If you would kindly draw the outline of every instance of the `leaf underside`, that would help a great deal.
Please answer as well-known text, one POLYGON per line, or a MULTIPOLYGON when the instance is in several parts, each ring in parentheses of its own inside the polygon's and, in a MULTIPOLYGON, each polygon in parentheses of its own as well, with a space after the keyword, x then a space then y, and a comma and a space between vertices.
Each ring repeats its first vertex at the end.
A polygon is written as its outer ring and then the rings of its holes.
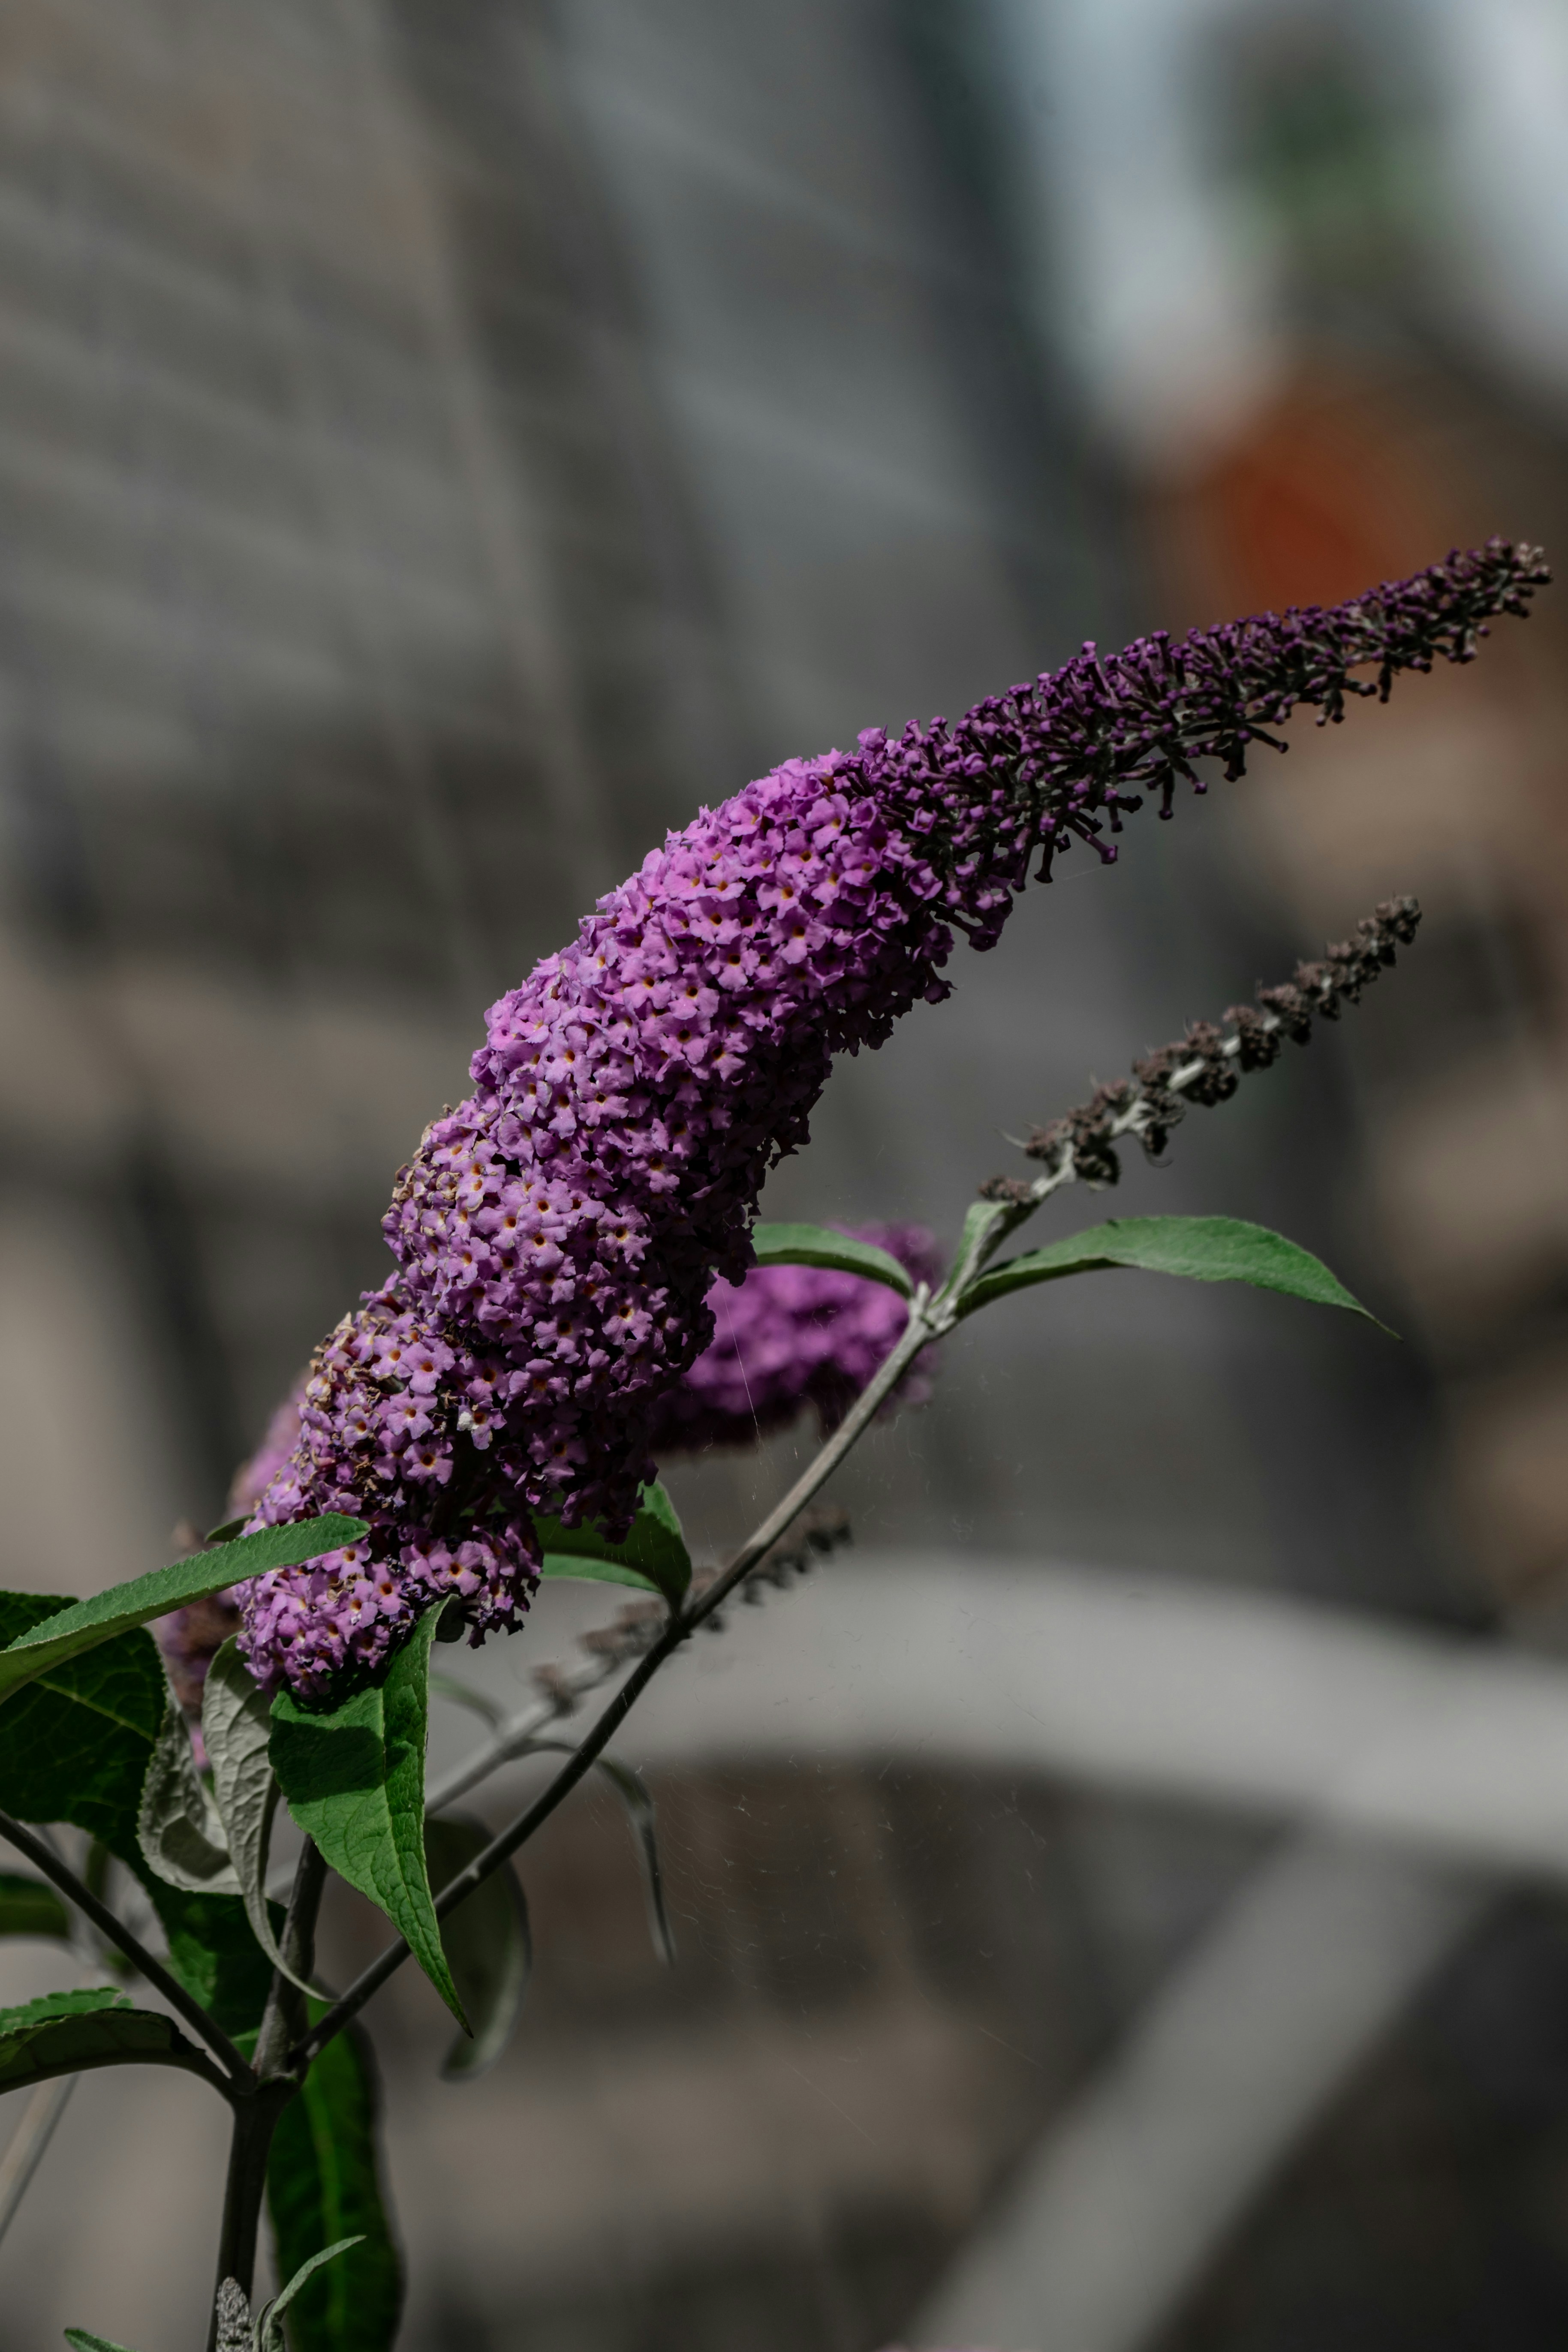
POLYGON ((231 1864, 224 1830, 210 1791, 198 1770, 184 1711, 171 1696, 143 1781, 138 1817, 138 1836, 143 1856, 153 1872, 167 1884, 188 1892, 238 1893, 238 1881, 231 1864))
POLYGON ((874 1244, 826 1227, 804 1223, 758 1223, 752 1226, 750 1236, 759 1266, 797 1265, 831 1269, 880 1282, 907 1298, 912 1296, 913 1286, 907 1269, 890 1254, 874 1244))
MULTIPOLYGON (((458 2036, 447 2054, 440 2071, 445 2081, 469 2081, 487 2071, 505 2051, 520 2017, 531 1969, 531 1938, 525 1897, 510 1865, 502 1864, 439 1924, 448 1963, 472 2026, 472 2037, 458 2036)), ((426 1847, 431 1883, 438 1889, 446 1885, 490 1843, 492 1832, 480 1822, 468 1815, 448 1814, 426 1821, 426 1847)))
POLYGON ((660 1482, 654 1480, 641 1489, 637 1514, 628 1536, 621 1543, 611 1542, 593 1527, 563 1528, 558 1519, 536 1514, 535 1526, 544 1555, 543 1577, 570 1577, 631 1585, 660 1592, 671 1608, 677 1607, 690 1583, 691 1565, 676 1507, 660 1482))
MULTIPOLYGON (((367 2038, 353 2024, 324 2049, 312 2063, 301 2091, 279 2119, 268 2160, 267 2193, 279 2275, 290 2279, 314 2256, 350 2234, 363 2240, 313 2275, 297 2294, 289 2311, 288 2332, 293 2352, 389 2352, 396 2335, 403 2297, 402 2268, 384 2200, 377 2147, 379 2091, 367 2038)), ((323 2012, 325 2003, 311 2003, 312 2022, 323 2012)))
POLYGON ((675 1965, 678 1954, 664 1889, 654 1801, 639 1774, 613 1756, 603 1754, 596 1759, 598 1769, 615 1784, 625 1804, 643 1868, 652 1935, 656 1950, 667 1965, 675 1965))
POLYGON ((213 1797, 222 1825, 250 1928, 276 1969, 303 1990, 309 1990, 286 1964, 276 1937, 265 1890, 267 1863, 279 1787, 270 1761, 271 1702, 251 1675, 232 1635, 218 1650, 209 1667, 203 1697, 203 1733, 213 1777, 213 1797))
POLYGON ((367 1532, 364 1522, 334 1514, 272 1528, 196 1554, 184 1560, 117 1586, 81 1602, 67 1602, 55 1612, 49 1626, 35 1625, 0 1652, 0 1705, 37 1675, 173 1611, 277 1567, 289 1565, 354 1541, 367 1532))
POLYGON ((1121 1267, 1144 1269, 1196 1280, 1241 1282, 1314 1303, 1346 1309, 1375 1321, 1323 1263, 1303 1248, 1267 1228, 1232 1218, 1172 1216, 1112 1220, 1006 1262, 982 1275, 964 1293, 959 1309, 963 1316, 1015 1290, 1087 1271, 1121 1267))
POLYGON ((271 1762, 296 1823, 318 1846, 328 1864, 385 1913, 464 2030, 468 2026, 444 1954, 431 1895, 424 1853, 425 1787, 429 1654, 442 1610, 427 1612, 379 1682, 357 1690, 331 1711, 308 1711, 285 1689, 272 1704, 271 1762))

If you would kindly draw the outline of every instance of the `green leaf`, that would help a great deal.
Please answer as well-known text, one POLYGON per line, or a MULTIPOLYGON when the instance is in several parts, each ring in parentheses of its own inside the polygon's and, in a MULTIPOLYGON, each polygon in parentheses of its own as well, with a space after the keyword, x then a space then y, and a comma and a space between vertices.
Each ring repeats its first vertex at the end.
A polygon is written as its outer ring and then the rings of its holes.
POLYGON ((759 1265, 800 1265, 833 1269, 880 1282, 907 1297, 912 1297, 913 1284, 906 1268, 887 1251, 837 1231, 810 1223, 759 1223, 752 1226, 750 1236, 759 1265))
POLYGON ((37 1675, 109 1640, 189 1603, 278 1567, 297 1563, 355 1541, 369 1531, 363 1522, 334 1514, 270 1528, 203 1552, 58 1611, 47 1627, 40 1623, 0 1653, 0 1705, 37 1675))
POLYGON ((674 1964, 678 1957, 673 1930, 667 1907, 657 1834, 655 1804, 652 1796, 636 1770, 613 1757, 602 1754, 596 1760, 598 1768, 613 1783, 622 1797, 643 1865, 653 1938, 657 1951, 668 1966, 674 1964))
POLYGON ((265 1885, 271 1831, 279 1786, 270 1762, 271 1700, 252 1675, 232 1635, 211 1660, 203 1695, 202 1731, 213 1776, 212 1797, 225 1833, 240 1895, 251 1930, 274 1967, 304 1991, 310 1989, 287 1966, 274 1933, 265 1885))
POLYGON ((1231 1218, 1172 1216, 1112 1220, 1002 1264, 982 1276, 963 1293, 959 1313, 965 1316, 1013 1290, 1090 1270, 1131 1266, 1205 1281, 1238 1281, 1326 1306, 1345 1308, 1376 1321, 1319 1259, 1289 1240, 1259 1225, 1231 1218))
POLYGON ((575 1577, 651 1589, 661 1594, 672 1609, 678 1606, 690 1581, 691 1565, 676 1507, 660 1482, 654 1480, 640 1489, 638 1512, 626 1540, 613 1543, 592 1527, 566 1528, 555 1518, 535 1514, 535 1525, 546 1561, 541 1573, 547 1577, 575 1577))
MULTIPOLYGON (((596 1768, 611 1780, 626 1805, 628 1820, 643 1866, 652 1936, 656 1950, 667 1965, 673 1965, 679 1957, 666 1900, 657 1834, 656 1811, 653 1798, 637 1771, 615 1757, 603 1753, 594 1760, 596 1768)), ((549 1750, 569 1755, 577 1754, 577 1748, 570 1740, 542 1738, 529 1742, 530 1754, 549 1750)))
MULTIPOLYGON (((458 2036, 440 2068, 444 2081, 469 2081, 487 2071, 504 2052, 521 2015, 532 1963, 531 1937, 524 1892, 509 1864, 487 1879, 439 1924, 447 1958, 473 2028, 472 2037, 458 2036)), ((432 1885, 439 1891, 490 1843, 492 1832, 472 1816, 447 1814, 426 1821, 426 1851, 432 1885)))
MULTIPOLYGON (((243 2032, 259 2021, 271 1972, 237 1898, 180 1891, 156 1877, 142 1853, 138 1834, 139 1801, 166 1709, 166 1685, 157 1648, 150 1635, 138 1630, 58 1663, 23 1687, 0 1712, 0 1808, 28 1822, 69 1822, 100 1841, 147 1888, 164 1927, 174 1973, 230 2032, 243 2032)), ((73 1606, 59 1596, 0 1593, 0 1641, 13 1639, 73 1606)))
MULTIPOLYGON (((379 2094, 368 2040, 355 2024, 326 2046, 311 2065, 300 2093, 281 2116, 269 2155, 267 2190, 279 2274, 293 2279, 312 2257, 352 2234, 360 2241, 340 2259, 310 2277, 291 2305, 288 2331, 294 2352, 388 2352, 395 2338, 402 2303, 401 2266, 384 2201, 377 2149, 379 2094)), ((312 2023, 324 2012, 325 2003, 311 2003, 312 2023)))
MULTIPOLYGON (((170 1965, 190 1992, 232 2036, 243 2035, 259 2024, 271 1982, 271 1963, 253 1935, 242 1903, 235 1896, 189 1893, 161 1885, 154 1879, 148 1888, 164 1927, 170 1965)), ((281 1924, 281 1906, 273 1906, 274 1921, 281 1924)))
POLYGON ((121 2063, 178 2062, 196 2054, 165 2013, 136 2010, 121 1993, 101 1988, 48 1994, 17 2008, 0 2011, 0 2093, 26 2086, 48 2078, 121 2063))
POLYGON ((962 1265, 973 1246, 1006 1213, 1003 1204, 985 1200, 979 1200, 971 1204, 965 1214, 953 1263, 954 1268, 962 1265))
MULTIPOLYGON (((164 1713, 167 1691, 159 1654, 150 1636, 141 1633, 117 1640, 82 1657, 60 1661, 20 1692, 0 1714, 0 1807, 28 1822, 70 1822, 103 1842, 121 1860, 144 1868, 136 1840, 136 1815, 142 1787, 164 1713)), ((71 1608, 67 1599, 36 1594, 0 1594, 0 1639, 28 1630, 71 1608)))
POLYGON ((264 2306, 255 2325, 257 2352, 282 2352, 281 2315, 310 2279, 326 2265, 365 2241, 363 2232, 343 2238, 311 2256, 295 2273, 273 2301, 264 2306))
POLYGON ((357 1690, 331 1711, 307 1711, 286 1689, 273 1701, 271 1762, 295 1822, 316 1843, 329 1864, 385 1912, 465 2031, 468 2025, 444 1956, 426 1867, 423 1838, 429 1654, 441 1609, 427 1611, 379 1683, 357 1690))
POLYGON ((98 2336, 78 2328, 67 2328, 64 2332, 65 2341, 73 2348, 73 2352, 127 2352, 127 2348, 98 2336))
POLYGON ((170 1885, 190 1892, 238 1893, 239 1882, 231 1863, 225 1831, 211 1793, 197 1769, 187 1724, 182 1707, 171 1697, 144 1776, 138 1817, 138 1837, 143 1857, 157 1876, 170 1885))
POLYGON ((0 1936, 69 1940, 70 1916, 63 1901, 45 1881, 17 1874, 0 1871, 0 1936))

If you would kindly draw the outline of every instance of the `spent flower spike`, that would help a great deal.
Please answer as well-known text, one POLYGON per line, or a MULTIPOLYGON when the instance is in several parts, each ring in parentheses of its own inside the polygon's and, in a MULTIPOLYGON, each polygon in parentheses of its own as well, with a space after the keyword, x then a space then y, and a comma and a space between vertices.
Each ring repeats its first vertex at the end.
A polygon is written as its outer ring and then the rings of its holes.
POLYGON ((1337 722, 1350 695, 1386 695, 1396 672, 1469 660, 1490 615, 1522 612, 1546 572, 1536 551, 1496 541, 1335 607, 1268 614, 1173 638, 1162 632, 1103 658, 1091 646, 1060 669, 982 703, 957 721, 864 732, 856 750, 789 761, 676 833, 581 925, 575 940, 492 1007, 469 1098, 432 1124, 397 1184, 384 1228, 396 1269, 318 1349, 305 1390, 298 1446, 258 1502, 257 1526, 342 1508, 372 1523, 363 1545, 258 1580, 246 1595, 244 1645, 259 1678, 324 1696, 346 1671, 374 1669, 435 1601, 458 1595, 474 1637, 515 1625, 531 1596, 539 1554, 533 1509, 623 1532, 647 1475, 657 1403, 713 1342, 712 1280, 740 1284, 751 1264, 747 1231, 768 1168, 802 1144, 835 1054, 880 1045, 914 1002, 942 1000, 955 931, 993 946, 1037 856, 1041 878, 1076 841, 1110 861, 1122 821, 1153 794, 1167 815, 1180 780, 1204 789, 1194 761, 1216 757, 1231 777, 1297 705, 1337 722))

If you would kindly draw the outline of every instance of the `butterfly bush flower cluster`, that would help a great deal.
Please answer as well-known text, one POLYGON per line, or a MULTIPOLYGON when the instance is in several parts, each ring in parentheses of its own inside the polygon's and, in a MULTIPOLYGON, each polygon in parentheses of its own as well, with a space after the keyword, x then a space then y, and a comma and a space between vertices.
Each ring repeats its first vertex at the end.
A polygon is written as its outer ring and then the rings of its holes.
POLYGON ((862 734, 856 750, 789 761, 677 833, 490 1013, 468 1099, 431 1125, 398 1182, 384 1227, 395 1270, 317 1351, 305 1389, 299 1444, 258 1503, 257 1526, 338 1507, 371 1522, 363 1544, 258 1580, 247 1591, 243 1646, 259 1678, 324 1696, 345 1669, 374 1668, 433 1602, 458 1595, 474 1637, 515 1624, 531 1592, 539 1553, 534 1511, 625 1530, 647 1475, 657 1403, 713 1341, 712 1279, 741 1283, 750 1265, 747 1228, 768 1168, 801 1145, 835 1054, 879 1045, 915 1001, 941 1001, 955 932, 991 947, 1037 857, 1041 875, 1076 841, 1110 860, 1121 822, 1152 793, 1164 814, 1198 758, 1217 757, 1230 777, 1297 704, 1337 721, 1350 694, 1385 694, 1395 672, 1470 658, 1487 617, 1523 608, 1545 570, 1535 551, 1497 542, 1345 604, 1145 639, 1108 658, 1090 646, 1059 670, 983 702, 958 721, 862 734))
MULTIPOLYGON (((825 1433, 836 1424, 889 1354, 903 1328, 907 1309, 898 1295, 876 1281, 833 1269, 752 1267, 740 1286, 720 1281, 708 1295, 717 1336, 675 1389, 664 1392, 654 1405, 649 1437, 658 1455, 752 1443, 814 1407, 825 1433)), ((218 1647, 242 1622, 236 1595, 226 1591, 159 1620, 156 1630, 175 1691, 188 1715, 198 1716, 207 1668, 218 1647)), ((260 1447, 236 1475, 229 1499, 234 1511, 251 1512, 268 1486, 288 1465, 300 1439, 308 1383, 302 1380, 276 1412, 260 1447)), ((916 1281, 934 1281, 940 1264, 931 1234, 915 1225, 847 1229, 894 1255, 916 1281)), ((936 1351, 927 1350, 899 1386, 897 1403, 920 1404, 930 1393, 929 1360, 936 1351)))
MULTIPOLYGON (((675 1388, 664 1391, 653 1405, 649 1439, 657 1454, 746 1444, 792 1423, 804 1409, 814 1408, 824 1435, 835 1428, 894 1347, 907 1322, 907 1302, 884 1284, 835 1269, 773 1265, 752 1269, 740 1285, 721 1280, 708 1294, 717 1335, 675 1388)), ((941 1267, 931 1236, 920 1227, 854 1228, 856 1237, 878 1245, 900 1261, 915 1282, 935 1283, 941 1267)), ((901 1406, 923 1402, 930 1392, 928 1349, 901 1381, 895 1396, 901 1406)))

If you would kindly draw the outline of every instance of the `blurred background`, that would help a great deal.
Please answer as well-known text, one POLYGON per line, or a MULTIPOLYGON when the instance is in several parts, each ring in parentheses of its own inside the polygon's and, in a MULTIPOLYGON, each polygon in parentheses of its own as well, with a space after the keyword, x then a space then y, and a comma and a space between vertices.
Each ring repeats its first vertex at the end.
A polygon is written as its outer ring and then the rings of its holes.
MULTIPOLYGON (((321 1332, 384 1267, 377 1223, 395 1169, 465 1076, 484 1010, 665 832, 782 758, 967 704, 1098 640, 1351 593, 1493 532, 1568 545, 1568 19, 1532 0, 799 0, 789 10, 662 0, 13 0, 0 39, 0 1571, 8 1586, 82 1591, 162 1562, 175 1522, 219 1517, 229 1475, 321 1332)), ((806 1153, 769 1185, 772 1214, 921 1219, 946 1238, 1015 1134, 1410 888, 1427 908, 1420 941, 1354 1014, 1128 1178, 1113 1205, 1257 1216, 1320 1250, 1405 1339, 1263 1297, 1129 1277, 1015 1300, 948 1346, 932 1403, 879 1430, 843 1479, 855 1563, 736 1621, 627 1749, 656 1768, 682 1962, 653 1959, 624 1825, 583 1797, 528 1856, 540 1970, 517 2044, 480 2086, 442 2086, 436 2000, 401 1979, 379 2026, 416 2352, 868 2352, 893 2340, 1085 2352, 1252 2352, 1558 2346, 1568 2318, 1568 1824, 1514 1837, 1510 1809, 1552 1801, 1508 1704, 1465 1752, 1497 1802, 1468 1847, 1335 1814, 1339 1697, 1361 1690, 1356 1753, 1506 1664, 1568 1721, 1568 819, 1562 609, 1550 595, 1469 668, 1419 681, 1127 840, 1114 872, 1076 856, 886 1049, 837 1073, 806 1153), (968 1612, 1069 1682, 1058 1723, 1022 1672, 985 1753, 952 1727, 968 1612), (1206 1781, 1192 1754, 1251 1695, 1206 1781), (1285 1725, 1320 1744, 1282 1794, 1285 1725)), ((194 2084, 124 2073, 79 2091, 0 2259, 7 2347, 105 2326, 148 2347, 192 2340, 216 2220, 222 2135, 194 2084)), ((790 1471, 794 1440, 677 1479, 695 1534, 719 1548, 790 1471)), ((573 1647, 583 1612, 553 1593, 525 1636, 469 1669, 500 1691, 573 1647)), ((18 1946, 0 1964, 6 1999, 50 1982, 48 1956, 18 1946)), ((333 1928, 344 1968, 374 1929, 345 1906, 333 1928)), ((1407 1771, 1408 1820, 1441 1808, 1433 1776, 1407 1771)))

